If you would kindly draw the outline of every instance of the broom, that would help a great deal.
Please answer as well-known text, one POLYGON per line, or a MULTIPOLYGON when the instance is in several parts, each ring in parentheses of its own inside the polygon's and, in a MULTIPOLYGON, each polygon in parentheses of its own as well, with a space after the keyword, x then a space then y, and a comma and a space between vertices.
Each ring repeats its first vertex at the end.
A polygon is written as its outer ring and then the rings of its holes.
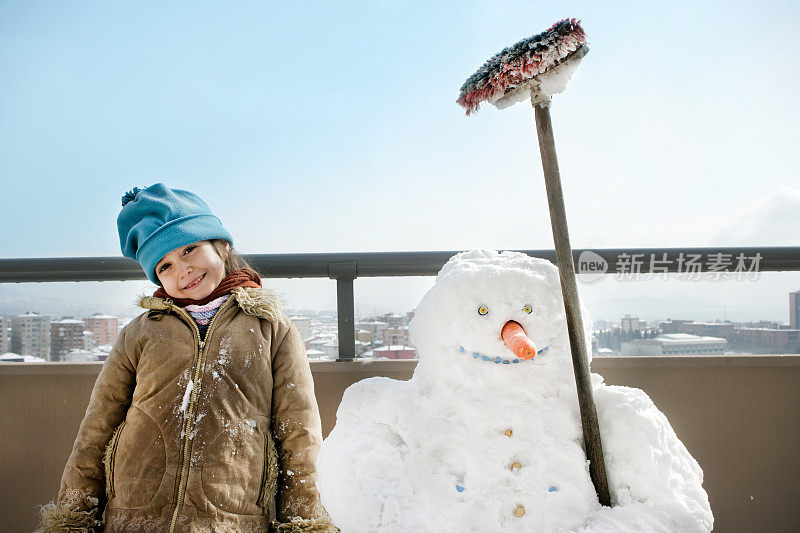
POLYGON ((585 33, 576 19, 566 19, 556 23, 547 30, 517 43, 493 56, 462 85, 457 103, 466 109, 467 116, 477 111, 481 103, 487 101, 499 109, 504 109, 529 98, 534 108, 540 152, 543 166, 558 268, 565 308, 580 410, 586 454, 589 461, 590 476, 601 504, 607 506, 611 504, 596 410, 592 389, 584 331, 578 296, 575 274, 549 108, 552 95, 563 91, 570 77, 589 50, 585 33))

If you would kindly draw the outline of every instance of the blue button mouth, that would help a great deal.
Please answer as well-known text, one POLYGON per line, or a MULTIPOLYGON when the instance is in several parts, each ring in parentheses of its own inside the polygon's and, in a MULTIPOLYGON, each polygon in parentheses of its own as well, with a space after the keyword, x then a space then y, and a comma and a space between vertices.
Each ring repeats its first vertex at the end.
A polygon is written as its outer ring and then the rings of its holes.
MULTIPOLYGON (((471 354, 472 358, 496 364, 518 364, 533 360, 533 358, 527 360, 518 358, 508 359, 498 356, 491 356, 477 352, 471 352, 467 350, 462 346, 459 346, 459 352, 463 354, 471 354)), ((551 347, 548 345, 537 351, 536 356, 537 356, 548 350, 551 347)))

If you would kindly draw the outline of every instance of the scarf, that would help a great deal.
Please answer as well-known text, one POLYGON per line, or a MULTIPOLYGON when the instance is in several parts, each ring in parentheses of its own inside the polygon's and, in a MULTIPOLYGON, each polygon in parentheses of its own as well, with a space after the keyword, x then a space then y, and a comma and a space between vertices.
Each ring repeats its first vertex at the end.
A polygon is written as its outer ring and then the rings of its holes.
POLYGON ((164 299, 171 299, 175 305, 182 307, 189 305, 197 305, 202 306, 218 298, 223 295, 228 294, 235 288, 240 287, 261 287, 261 280, 258 274, 253 270, 242 268, 233 271, 224 278, 213 292, 201 300, 185 299, 173 298, 169 296, 163 287, 158 288, 152 296, 164 299))
POLYGON ((195 320, 201 328, 209 325, 213 317, 217 311, 228 298, 230 298, 230 294, 226 294, 212 301, 205 305, 187 305, 185 308, 195 320))

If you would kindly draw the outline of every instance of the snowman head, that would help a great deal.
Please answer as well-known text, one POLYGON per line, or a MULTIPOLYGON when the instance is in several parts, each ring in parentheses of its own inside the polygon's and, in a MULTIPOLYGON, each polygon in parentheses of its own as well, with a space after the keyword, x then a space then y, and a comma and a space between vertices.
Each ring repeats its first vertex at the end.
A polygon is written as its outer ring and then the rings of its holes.
MULTIPOLYGON (((558 271, 550 262, 517 252, 469 251, 454 255, 439 272, 435 284, 421 300, 410 326, 411 342, 417 346, 420 361, 416 373, 423 379, 448 380, 465 385, 476 379, 478 383, 490 383, 498 379, 508 386, 519 385, 573 383, 571 359, 558 271), (536 355, 512 351, 513 345, 503 340, 503 331, 507 326, 514 327, 532 342, 536 355)), ((585 315, 584 327, 591 332, 590 323, 585 315)))

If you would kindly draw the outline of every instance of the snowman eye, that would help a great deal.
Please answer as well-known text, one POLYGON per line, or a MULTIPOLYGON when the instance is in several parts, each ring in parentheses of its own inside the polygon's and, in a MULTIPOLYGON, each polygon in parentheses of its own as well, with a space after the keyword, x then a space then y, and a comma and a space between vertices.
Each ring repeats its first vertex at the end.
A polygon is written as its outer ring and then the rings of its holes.
POLYGON ((478 314, 482 316, 488 314, 488 309, 486 306, 482 306, 478 308, 478 314))
POLYGON ((523 311, 528 314, 532 313, 532 308, 530 305, 526 305, 523 307, 523 311))

